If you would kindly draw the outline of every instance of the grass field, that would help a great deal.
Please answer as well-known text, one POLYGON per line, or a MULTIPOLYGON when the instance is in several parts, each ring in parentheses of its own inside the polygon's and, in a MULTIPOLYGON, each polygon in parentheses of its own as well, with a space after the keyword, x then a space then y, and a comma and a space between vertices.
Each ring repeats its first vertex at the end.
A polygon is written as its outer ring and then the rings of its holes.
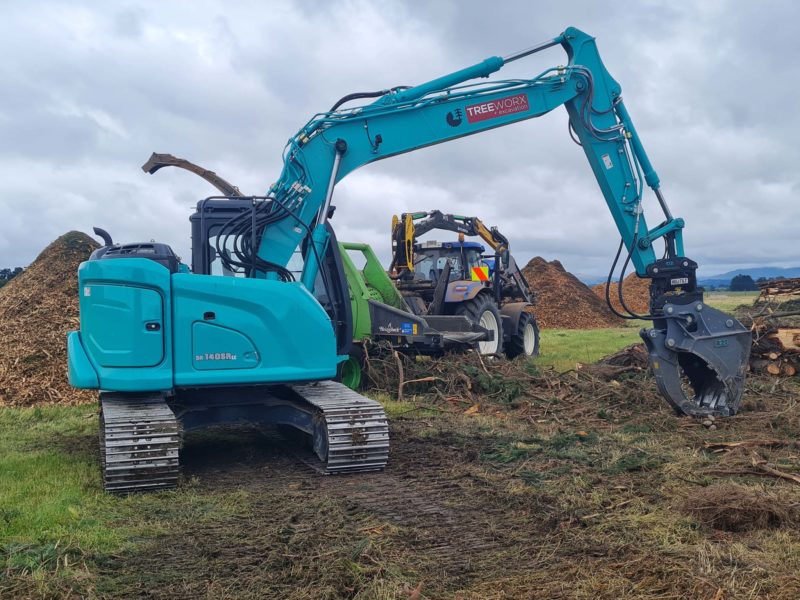
MULTIPOLYGON (((563 371, 575 368, 576 362, 591 363, 628 345, 640 342, 639 329, 649 325, 648 321, 636 320, 628 323, 625 327, 583 330, 557 329, 549 329, 541 331, 541 356, 536 360, 536 364, 552 366, 558 370, 563 371)), ((759 292, 711 292, 706 294, 706 301, 716 308, 728 312, 741 305, 752 304, 759 292)))
MULTIPOLYGON (((694 420, 676 418, 655 394, 652 379, 623 376, 609 383, 573 374, 536 375, 549 364, 562 372, 639 341, 637 327, 590 331, 549 330, 542 333, 543 356, 513 377, 484 374, 466 363, 462 369, 474 382, 454 395, 408 396, 402 404, 380 394, 392 424, 392 461, 383 474, 322 478, 298 462, 280 439, 251 430, 224 430, 190 435, 183 451, 184 479, 179 490, 118 498, 102 493, 96 447, 96 406, 0 409, 0 598, 21 598, 377 598, 674 598, 797 597, 800 587, 799 486, 789 481, 762 476, 753 467, 756 455, 784 473, 799 471, 795 441, 800 433, 797 385, 775 380, 752 380, 741 414, 710 431, 694 420), (786 439, 785 445, 718 454, 702 450, 707 440, 786 439), (730 515, 706 517, 703 511, 721 502, 714 494, 724 494, 730 515)), ((712 303, 752 301, 727 294, 712 303)))
POLYGON ((96 446, 97 418, 95 405, 0 409, 0 597, 59 596, 77 585, 92 596, 106 592, 95 590, 93 571, 120 553, 181 524, 204 522, 207 518, 220 519, 236 513, 241 494, 235 490, 201 494, 192 480, 186 481, 179 491, 137 495, 119 498, 103 493, 100 481, 96 446))
POLYGON ((636 327, 605 328, 604 329, 578 330, 548 329, 540 331, 540 342, 541 356, 534 360, 536 364, 554 366, 557 370, 564 371, 575 368, 576 362, 591 363, 626 346, 641 341, 636 327))
POLYGON ((758 296, 759 292, 750 291, 744 292, 717 291, 705 293, 706 300, 709 304, 722 311, 729 312, 742 305, 751 305, 758 296))

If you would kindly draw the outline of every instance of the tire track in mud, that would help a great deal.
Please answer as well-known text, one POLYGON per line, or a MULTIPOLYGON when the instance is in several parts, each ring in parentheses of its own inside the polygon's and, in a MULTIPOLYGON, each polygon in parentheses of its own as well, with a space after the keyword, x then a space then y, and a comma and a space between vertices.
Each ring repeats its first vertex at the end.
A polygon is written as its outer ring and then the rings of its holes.
POLYGON ((534 493, 515 495, 506 491, 507 476, 494 479, 475 462, 478 452, 448 441, 447 431, 434 439, 416 437, 413 423, 394 424, 392 430, 393 451, 385 472, 324 477, 305 464, 277 434, 242 430, 222 438, 193 438, 184 450, 185 476, 198 479, 197 491, 211 496, 237 490, 246 492, 242 514, 182 524, 172 532, 107 565, 102 576, 118 583, 116 594, 163 598, 191 597, 225 589, 236 597, 258 597, 267 588, 278 597, 305 597, 295 590, 320 588, 312 597, 345 597, 354 584, 348 581, 348 562, 360 559, 351 552, 366 539, 369 555, 365 559, 425 581, 428 593, 449 593, 499 570, 532 568, 537 562, 537 553, 554 524, 546 519, 542 499, 534 493), (169 571, 144 582, 138 574, 156 571, 169 564, 169 571), (325 556, 329 566, 314 561, 314 556, 325 556))
MULTIPOLYGON (((414 437, 411 426, 393 424, 391 460, 383 472, 332 476, 321 476, 286 449, 286 442, 279 438, 269 438, 270 454, 259 467, 257 480, 250 473, 247 489, 255 493, 294 489, 342 503, 349 515, 372 517, 386 522, 398 529, 397 539, 420 558, 430 571, 453 577, 464 577, 488 564, 496 565, 499 559, 513 562, 516 569, 534 564, 543 537, 556 526, 554 521, 546 516, 540 499, 533 494, 510 500, 501 483, 494 483, 475 473, 475 465, 456 447, 447 445, 447 434, 436 439, 414 437)), ((244 473, 231 471, 203 476, 204 484, 213 487, 241 484, 244 473)))

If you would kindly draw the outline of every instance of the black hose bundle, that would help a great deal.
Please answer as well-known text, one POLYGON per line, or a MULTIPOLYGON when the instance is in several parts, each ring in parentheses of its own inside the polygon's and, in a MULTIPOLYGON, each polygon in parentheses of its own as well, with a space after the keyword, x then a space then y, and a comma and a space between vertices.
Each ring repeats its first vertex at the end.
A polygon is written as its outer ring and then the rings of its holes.
POLYGON ((244 212, 232 218, 221 227, 215 241, 215 248, 224 268, 235 273, 242 273, 251 278, 255 272, 276 272, 281 281, 294 281, 294 275, 283 266, 265 260, 258 256, 257 252, 266 226, 281 219, 285 216, 283 209, 273 210, 271 201, 254 201, 253 207, 251 211, 244 212))

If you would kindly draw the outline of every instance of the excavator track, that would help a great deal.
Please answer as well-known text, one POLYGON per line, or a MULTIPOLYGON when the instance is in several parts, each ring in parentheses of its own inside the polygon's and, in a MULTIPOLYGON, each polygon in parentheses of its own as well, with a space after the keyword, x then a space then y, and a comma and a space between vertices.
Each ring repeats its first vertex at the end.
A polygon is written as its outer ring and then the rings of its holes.
POLYGON ((126 395, 110 393, 100 393, 100 452, 103 483, 105 491, 117 494, 123 494, 141 491, 156 491, 176 487, 179 476, 179 451, 181 443, 180 424, 162 395, 126 395))
POLYGON ((383 470, 388 460, 389 452, 389 432, 387 419, 382 406, 378 402, 365 397, 337 382, 325 381, 312 384, 291 386, 295 393, 317 409, 314 419, 317 432, 314 436, 313 445, 319 462, 313 460, 312 466, 324 474, 335 474, 383 470))

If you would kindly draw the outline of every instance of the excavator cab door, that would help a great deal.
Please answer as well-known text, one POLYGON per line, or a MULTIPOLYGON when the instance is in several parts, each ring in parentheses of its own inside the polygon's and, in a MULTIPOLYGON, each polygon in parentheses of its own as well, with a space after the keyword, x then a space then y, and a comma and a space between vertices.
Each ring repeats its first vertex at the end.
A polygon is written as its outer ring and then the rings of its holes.
POLYGON ((326 226, 328 232, 329 240, 315 282, 313 293, 330 317, 335 331, 337 342, 337 351, 339 355, 349 354, 352 346, 353 334, 353 320, 351 300, 347 281, 340 253, 340 248, 333 229, 328 222, 326 226))

